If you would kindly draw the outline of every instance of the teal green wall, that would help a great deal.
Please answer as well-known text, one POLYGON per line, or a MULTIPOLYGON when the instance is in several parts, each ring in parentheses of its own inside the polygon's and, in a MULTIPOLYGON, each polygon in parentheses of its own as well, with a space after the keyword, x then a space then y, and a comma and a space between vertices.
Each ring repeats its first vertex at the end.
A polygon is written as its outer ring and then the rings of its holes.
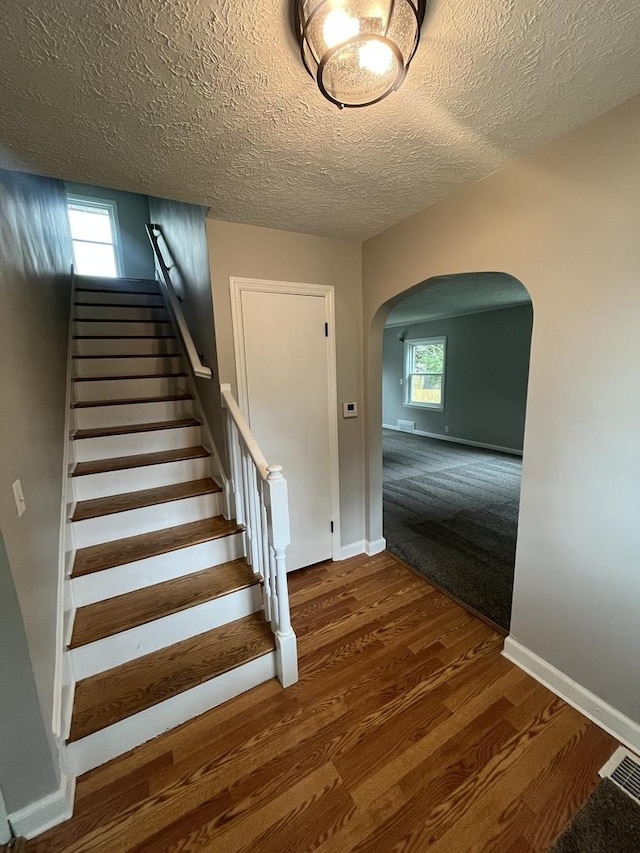
POLYGON ((522 451, 532 322, 532 306, 526 305, 470 315, 385 329, 383 357, 383 423, 395 427, 398 419, 415 421, 417 430, 440 435, 445 435, 445 424, 449 427, 448 436, 522 451), (398 339, 403 332, 407 339, 447 335, 447 353, 445 407, 443 412, 403 405, 404 346, 398 339))

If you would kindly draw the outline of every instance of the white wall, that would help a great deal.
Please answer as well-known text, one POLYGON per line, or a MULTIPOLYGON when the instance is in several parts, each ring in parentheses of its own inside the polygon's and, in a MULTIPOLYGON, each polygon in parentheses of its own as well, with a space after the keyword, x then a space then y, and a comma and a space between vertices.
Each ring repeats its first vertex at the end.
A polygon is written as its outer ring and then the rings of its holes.
MULTIPOLYGON (((237 395, 231 316, 229 281, 230 276, 330 285, 335 287, 338 405, 341 401, 362 400, 362 314, 361 291, 361 249, 358 243, 224 222, 208 219, 207 223, 220 382, 230 382, 237 395)), ((364 527, 363 456, 363 418, 345 419, 338 417, 340 479, 341 535, 343 547, 362 540, 364 527)))
POLYGON ((432 276, 462 272, 495 270, 512 274, 526 286, 533 300, 534 318, 512 624, 512 637, 635 723, 640 723, 640 422, 640 99, 634 99, 595 121, 368 241, 363 248, 364 312, 368 406, 368 522, 370 539, 381 529, 381 352, 383 319, 403 291, 432 276))

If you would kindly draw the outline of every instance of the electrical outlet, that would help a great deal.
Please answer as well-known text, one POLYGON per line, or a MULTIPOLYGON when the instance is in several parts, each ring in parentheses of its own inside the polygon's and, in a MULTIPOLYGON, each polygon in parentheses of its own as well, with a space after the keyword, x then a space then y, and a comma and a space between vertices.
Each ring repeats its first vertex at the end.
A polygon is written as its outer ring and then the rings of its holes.
POLYGON ((26 509, 26 505, 21 482, 18 478, 12 485, 18 516, 21 517, 24 513, 26 509))
POLYGON ((447 434, 449 433, 449 427, 450 426, 446 425, 444 427, 444 433, 447 434))

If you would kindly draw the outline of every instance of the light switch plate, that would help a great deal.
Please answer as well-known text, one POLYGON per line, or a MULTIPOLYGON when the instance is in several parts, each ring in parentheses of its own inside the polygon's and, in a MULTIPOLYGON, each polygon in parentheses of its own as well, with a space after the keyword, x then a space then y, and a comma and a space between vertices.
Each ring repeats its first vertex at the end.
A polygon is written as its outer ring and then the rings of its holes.
POLYGON ((24 513, 26 509, 26 505, 21 482, 18 478, 12 485, 18 516, 21 517, 24 513))
POLYGON ((357 402, 353 401, 354 402, 343 402, 343 418, 353 418, 358 416, 358 406, 357 402))

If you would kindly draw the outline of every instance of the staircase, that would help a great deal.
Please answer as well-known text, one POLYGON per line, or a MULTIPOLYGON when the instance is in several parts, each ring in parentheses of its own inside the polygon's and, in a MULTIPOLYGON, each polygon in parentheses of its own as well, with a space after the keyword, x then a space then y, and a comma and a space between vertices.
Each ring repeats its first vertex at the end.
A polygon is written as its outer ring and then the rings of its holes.
POLYGON ((200 413, 193 382, 161 288, 156 281, 75 277, 71 421, 70 510, 66 548, 73 555, 67 589, 67 660, 71 686, 65 722, 68 764, 76 776, 278 674, 277 626, 269 612, 277 602, 269 579, 252 558, 249 525, 237 523, 221 489, 224 475, 212 454, 213 445, 200 413))

